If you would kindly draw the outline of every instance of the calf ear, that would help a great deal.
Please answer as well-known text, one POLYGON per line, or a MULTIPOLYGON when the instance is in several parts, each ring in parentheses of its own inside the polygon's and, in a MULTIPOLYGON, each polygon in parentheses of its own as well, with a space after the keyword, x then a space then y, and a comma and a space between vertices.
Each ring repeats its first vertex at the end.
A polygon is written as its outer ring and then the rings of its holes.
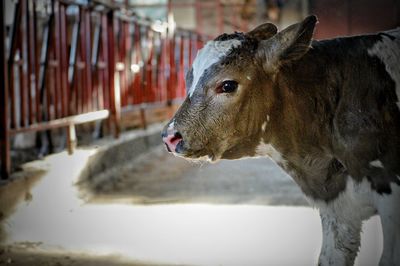
POLYGON ((274 24, 270 23, 265 23, 258 26, 254 29, 249 32, 246 33, 246 35, 252 38, 256 39, 260 41, 269 39, 277 33, 277 28, 274 24))
POLYGON ((307 17, 301 22, 288 27, 271 38, 260 42, 258 50, 258 54, 261 58, 265 70, 269 71, 278 69, 281 66, 299 59, 309 50, 315 26, 317 22, 317 17, 313 15, 307 17))

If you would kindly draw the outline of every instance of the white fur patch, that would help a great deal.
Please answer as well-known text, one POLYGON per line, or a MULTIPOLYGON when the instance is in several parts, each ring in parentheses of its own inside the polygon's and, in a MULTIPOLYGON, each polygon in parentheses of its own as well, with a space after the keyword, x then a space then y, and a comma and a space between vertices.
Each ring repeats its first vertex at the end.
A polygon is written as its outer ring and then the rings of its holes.
POLYGON ((169 124, 167 128, 167 134, 170 135, 174 134, 174 129, 175 131, 174 127, 175 123, 175 117, 169 124))
POLYGON ((375 160, 373 161, 372 161, 368 164, 371 166, 380 168, 384 168, 384 167, 381 161, 379 160, 375 160))
MULTIPOLYGON (((386 31, 385 33, 396 38, 393 40, 386 36, 382 36, 382 41, 377 42, 372 48, 368 50, 369 55, 376 56, 384 63, 386 70, 390 76, 394 81, 396 85, 396 93, 399 100, 400 101, 400 41, 400 29, 394 29, 396 30, 386 31)), ((400 109, 400 102, 398 102, 397 104, 400 109)))
POLYGON ((370 182, 365 178, 360 182, 354 182, 353 178, 348 176, 345 190, 339 194, 339 196, 331 202, 327 203, 323 201, 314 200, 310 199, 311 203, 316 207, 322 209, 329 209, 338 216, 344 218, 349 221, 365 220, 375 213, 374 200, 373 196, 378 193, 372 191, 370 182))
POLYGON ((195 90, 198 82, 200 78, 203 74, 205 70, 218 61, 229 52, 231 48, 237 47, 241 45, 241 41, 236 39, 230 39, 232 40, 220 41, 211 41, 206 44, 198 53, 193 63, 192 70, 193 68, 193 81, 188 93, 191 98, 195 90))
POLYGON ((285 167, 287 163, 285 159, 283 158, 281 153, 274 148, 270 143, 266 144, 262 140, 256 148, 256 155, 261 156, 268 156, 278 164, 284 167, 285 167))
POLYGON ((381 259, 381 265, 400 265, 400 198, 400 186, 394 183, 391 183, 391 194, 375 194, 375 202, 381 219, 384 238, 384 248, 383 253, 381 259))
POLYGON ((174 118, 168 126, 168 129, 173 129, 174 128, 175 120, 174 118))
POLYGON ((266 130, 267 122, 264 122, 261 127, 262 131, 265 131, 266 130))

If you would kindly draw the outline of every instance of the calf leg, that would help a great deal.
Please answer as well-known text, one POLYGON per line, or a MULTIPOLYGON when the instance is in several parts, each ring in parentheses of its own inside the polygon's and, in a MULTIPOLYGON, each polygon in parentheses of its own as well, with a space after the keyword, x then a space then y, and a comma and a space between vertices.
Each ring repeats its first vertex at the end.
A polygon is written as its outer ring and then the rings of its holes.
POLYGON ((361 182, 354 182, 352 178, 348 177, 346 186, 346 190, 341 193, 337 198, 328 203, 320 203, 316 205, 320 210, 323 233, 323 240, 321 252, 319 260, 319 265, 353 265, 356 257, 359 250, 361 233, 362 221, 367 219, 376 214, 376 210, 373 197, 371 197, 372 193, 370 183, 365 179, 361 182))
POLYGON ((384 242, 383 252, 380 261, 380 266, 393 265, 400 265, 400 188, 397 184, 391 183, 392 190, 391 194, 385 194, 376 196, 376 201, 377 209, 381 219, 384 242))
POLYGON ((362 223, 361 219, 349 221, 343 219, 335 213, 333 209, 327 207, 320 210, 323 233, 323 241, 319 261, 320 266, 334 265, 337 266, 353 265, 359 249, 361 228, 362 223))

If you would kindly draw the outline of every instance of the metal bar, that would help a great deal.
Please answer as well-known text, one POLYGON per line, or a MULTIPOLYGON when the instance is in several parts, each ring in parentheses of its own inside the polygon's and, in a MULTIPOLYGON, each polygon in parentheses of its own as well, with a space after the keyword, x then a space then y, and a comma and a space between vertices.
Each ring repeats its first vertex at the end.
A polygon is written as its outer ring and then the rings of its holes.
POLYGON ((124 100, 125 100, 124 104, 127 105, 129 104, 129 97, 130 99, 129 90, 129 86, 131 78, 130 64, 131 52, 130 54, 131 44, 131 36, 129 31, 130 29, 130 23, 126 22, 124 22, 124 56, 121 61, 123 61, 125 66, 123 71, 124 91, 124 100))
POLYGON ((0 34, 1 38, 0 45, 0 59, 1 63, 0 76, 0 137, 0 154, 1 170, 0 168, 1 175, 1 179, 9 179, 11 169, 10 150, 9 127, 8 118, 8 78, 7 69, 8 67, 6 59, 6 51, 5 42, 6 38, 5 31, 5 14, 4 1, 1 1, 0 6, 0 34))
POLYGON ((176 78, 175 53, 175 36, 170 36, 173 38, 169 38, 166 40, 167 44, 165 48, 163 49, 165 50, 163 54, 164 54, 165 60, 164 65, 169 68, 169 73, 165 75, 166 77, 167 86, 166 91, 166 96, 167 104, 170 104, 171 100, 175 97, 176 93, 176 84, 175 76, 176 78))
POLYGON ((67 116, 70 115, 69 100, 69 94, 68 71, 68 63, 67 59, 68 51, 67 37, 66 14, 66 10, 65 5, 59 5, 60 11, 60 47, 61 55, 60 60, 61 78, 62 88, 61 92, 62 98, 61 96, 61 101, 63 112, 63 116, 67 116))
MULTIPOLYGON (((54 15, 52 13, 46 22, 43 30, 42 45, 40 59, 39 73, 38 80, 40 92, 40 99, 43 104, 45 101, 44 97, 45 93, 46 77, 49 53, 50 42, 51 38, 50 36, 53 20, 54 15)), ((49 119, 48 115, 50 115, 46 112, 42 111, 42 119, 48 120, 49 119)), ((46 101, 46 105, 50 105, 50 102, 46 101)))
POLYGON ((98 63, 99 54, 100 50, 100 46, 101 28, 101 21, 100 19, 96 19, 96 22, 93 34, 93 43, 92 54, 91 59, 92 59, 91 63, 92 67, 96 67, 98 63))
POLYGON ((86 84, 87 96, 87 110, 89 111, 93 111, 92 104, 93 99, 92 82, 91 58, 91 27, 90 12, 89 10, 85 10, 84 15, 85 25, 84 23, 85 31, 84 29, 85 37, 85 59, 84 57, 85 65, 86 84))
POLYGON ((80 102, 80 108, 79 112, 88 112, 87 107, 88 95, 86 86, 87 86, 86 78, 87 78, 85 71, 86 49, 86 28, 85 24, 86 24, 85 14, 86 10, 83 8, 81 8, 80 17, 80 24, 81 22, 80 29, 81 27, 80 34, 80 42, 79 46, 80 52, 80 59, 78 63, 79 70, 80 84, 80 89, 79 87, 80 94, 79 98, 80 102))
POLYGON ((135 62, 134 57, 135 53, 134 52, 135 47, 134 49, 135 41, 134 43, 135 37, 135 25, 136 24, 133 23, 129 24, 129 33, 128 31, 129 37, 129 44, 127 60, 128 68, 127 70, 129 74, 128 75, 128 93, 129 97, 128 101, 128 105, 130 105, 134 103, 134 86, 136 74, 137 69, 135 68, 136 66, 135 65, 133 70, 132 66, 135 62))
POLYGON ((10 109, 11 113, 11 123, 10 128, 17 128, 16 110, 17 106, 16 105, 15 89, 14 84, 14 68, 13 70, 14 63, 14 59, 16 51, 18 35, 20 26, 21 16, 21 5, 18 1, 15 6, 14 14, 9 39, 9 43, 8 66, 8 72, 9 92, 11 95, 10 109))
POLYGON ((126 64, 123 63, 125 58, 126 53, 125 52, 125 40, 126 36, 125 25, 126 22, 120 21, 118 18, 117 21, 116 26, 119 27, 115 29, 118 34, 117 45, 117 56, 118 64, 119 66, 117 70, 118 72, 118 79, 121 97, 121 104, 122 106, 126 105, 126 87, 125 76, 126 64))
POLYGON ((115 73, 115 48, 114 37, 113 24, 114 20, 113 15, 113 11, 107 13, 107 24, 108 52, 109 76, 109 80, 110 100, 112 104, 111 108, 112 116, 114 124, 114 137, 118 137, 120 133, 120 107, 119 90, 116 94, 116 88, 114 83, 115 73))
POLYGON ((55 43, 54 48, 55 54, 55 58, 54 58, 57 63, 55 68, 54 97, 54 101, 55 117, 60 119, 65 112, 61 104, 62 100, 62 92, 61 73, 61 44, 60 29, 61 31, 60 24, 60 5, 58 1, 55 1, 54 6, 55 21, 54 32, 54 39, 55 43))
POLYGON ((36 45, 36 33, 37 29, 36 16, 36 11, 35 13, 36 6, 34 1, 29 1, 29 10, 28 8, 29 16, 29 50, 30 48, 29 57, 29 63, 30 87, 32 111, 31 116, 32 121, 40 122, 41 119, 40 114, 40 101, 38 84, 37 75, 37 66, 36 45))
POLYGON ((46 92, 48 100, 47 99, 48 104, 46 108, 47 108, 48 116, 49 120, 52 119, 56 119, 57 117, 58 112, 57 107, 57 97, 56 99, 57 94, 56 89, 57 83, 56 81, 57 69, 56 65, 52 64, 49 63, 53 62, 52 63, 56 62, 55 57, 56 59, 56 54, 55 49, 56 49, 54 37, 56 29, 55 25, 55 18, 52 27, 52 32, 54 33, 50 33, 50 40, 49 55, 50 59, 48 63, 49 65, 48 69, 49 73, 47 81, 47 87, 46 92))
POLYGON ((137 77, 135 81, 136 86, 136 99, 135 103, 142 103, 143 101, 143 72, 145 71, 145 67, 143 57, 141 51, 142 51, 141 46, 142 36, 141 27, 138 22, 135 25, 135 46, 137 59, 137 63, 138 63, 140 67, 139 71, 136 76, 137 77))
MULTIPOLYGON (((104 62, 108 62, 108 42, 107 15, 105 14, 101 14, 101 28, 102 26, 101 35, 101 53, 102 59, 104 62)), ((110 109, 111 105, 110 104, 110 100, 109 91, 110 93, 109 84, 109 64, 105 64, 105 69, 102 70, 102 75, 103 93, 104 103, 103 101, 104 108, 106 108, 110 109)))
POLYGON ((101 76, 99 73, 100 72, 98 66, 100 50, 101 28, 101 21, 99 17, 98 16, 100 14, 96 14, 97 16, 95 22, 95 25, 93 33, 93 41, 92 45, 91 64, 92 76, 93 78, 92 83, 96 108, 100 109, 104 108, 103 105, 103 94, 100 88, 101 88, 100 84, 101 76))
POLYGON ((98 111, 90 112, 78 115, 65 117, 31 125, 24 128, 13 129, 8 132, 12 135, 19 133, 36 131, 40 131, 52 129, 69 126, 69 125, 73 124, 75 125, 82 124, 108 118, 111 113, 107 110, 100 110, 98 111))
POLYGON ((71 39, 71 43, 69 60, 68 73, 68 82, 70 90, 69 94, 71 102, 69 107, 71 108, 70 113, 75 114, 78 112, 78 83, 75 81, 77 54, 79 40, 80 26, 80 11, 75 18, 75 20, 73 23, 71 39))
POLYGON ((149 37, 148 41, 148 45, 147 45, 149 50, 148 55, 148 57, 146 61, 147 66, 146 71, 146 103, 148 102, 152 102, 154 101, 154 97, 152 79, 152 61, 154 54, 154 34, 148 26, 147 31, 149 37))
POLYGON ((54 65, 50 64, 50 60, 51 62, 55 61, 55 39, 54 39, 56 28, 55 24, 56 20, 53 0, 50 5, 50 17, 49 38, 48 43, 49 41, 48 53, 47 68, 48 73, 45 82, 46 100, 46 104, 47 120, 56 119, 55 91, 55 81, 56 71, 54 65))
POLYGON ((30 99, 29 74, 29 67, 28 63, 29 57, 29 50, 28 46, 29 36, 28 32, 29 28, 28 0, 21 0, 21 14, 22 12, 21 20, 22 18, 21 25, 21 29, 22 39, 21 37, 22 54, 21 58, 22 60, 21 73, 21 77, 20 90, 22 106, 21 111, 21 125, 24 126, 27 120, 29 125, 31 122, 31 118, 32 108, 30 99), (26 103, 29 106, 26 114, 26 103), (26 116, 29 118, 26 120, 26 116), (26 99, 26 94, 28 96, 26 99))
POLYGON ((31 4, 30 6, 31 1, 26 0, 26 8, 25 12, 26 16, 26 28, 25 35, 26 33, 26 38, 24 42, 27 46, 27 55, 24 59, 24 64, 27 64, 27 73, 26 71, 27 79, 28 101, 28 106, 29 114, 28 118, 29 124, 35 123, 34 122, 35 115, 34 106, 35 101, 34 100, 36 88, 35 90, 35 77, 33 73, 34 67, 34 47, 32 47, 33 38, 31 25, 33 25, 32 21, 31 12, 30 14, 31 4))

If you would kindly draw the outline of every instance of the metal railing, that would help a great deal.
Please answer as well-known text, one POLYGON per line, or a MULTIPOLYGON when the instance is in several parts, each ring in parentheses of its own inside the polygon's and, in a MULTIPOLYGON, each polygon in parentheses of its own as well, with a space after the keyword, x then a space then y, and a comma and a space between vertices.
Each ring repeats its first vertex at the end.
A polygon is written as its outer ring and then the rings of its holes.
POLYGON ((68 150, 72 152, 76 142, 75 125, 98 120, 107 119, 109 123, 104 123, 117 138, 120 131, 121 117, 133 110, 140 110, 142 127, 147 127, 145 111, 156 106, 168 106, 185 96, 184 74, 191 63, 196 51, 202 44, 205 38, 193 32, 173 28, 170 24, 138 18, 127 10, 98 1, 34 0, 18 0, 15 5, 12 24, 7 33, 4 21, 4 3, 1 4, 1 33, 4 37, 0 50, 2 62, 0 101, 0 128, 1 175, 4 180, 9 177, 11 168, 10 155, 10 137, 20 132, 48 130, 65 126, 68 150))

